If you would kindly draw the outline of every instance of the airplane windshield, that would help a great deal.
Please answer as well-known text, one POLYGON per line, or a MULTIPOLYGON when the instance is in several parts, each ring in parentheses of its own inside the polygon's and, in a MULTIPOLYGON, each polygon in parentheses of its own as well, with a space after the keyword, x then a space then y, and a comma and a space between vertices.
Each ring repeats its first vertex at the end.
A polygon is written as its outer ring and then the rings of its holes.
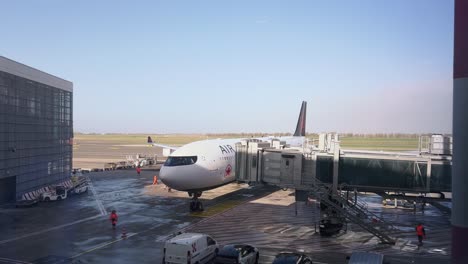
POLYGON ((182 157, 178 156, 180 157, 168 157, 165 163, 164 162, 164 166, 177 166, 190 165, 195 164, 197 160, 197 156, 190 156, 182 157))

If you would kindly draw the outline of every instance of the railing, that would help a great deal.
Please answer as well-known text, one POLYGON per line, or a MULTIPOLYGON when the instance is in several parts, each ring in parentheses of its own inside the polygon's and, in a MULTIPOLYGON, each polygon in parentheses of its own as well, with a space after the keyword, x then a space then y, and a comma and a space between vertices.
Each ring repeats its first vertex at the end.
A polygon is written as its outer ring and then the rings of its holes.
POLYGON ((382 218, 371 212, 367 209, 368 207, 366 203, 349 199, 340 191, 334 192, 332 190, 329 186, 316 179, 312 187, 312 192, 319 200, 330 208, 332 208, 337 212, 350 221, 355 223, 380 239, 382 243, 391 244, 395 244, 395 239, 390 236, 394 235, 398 230, 392 225, 385 222, 382 218))

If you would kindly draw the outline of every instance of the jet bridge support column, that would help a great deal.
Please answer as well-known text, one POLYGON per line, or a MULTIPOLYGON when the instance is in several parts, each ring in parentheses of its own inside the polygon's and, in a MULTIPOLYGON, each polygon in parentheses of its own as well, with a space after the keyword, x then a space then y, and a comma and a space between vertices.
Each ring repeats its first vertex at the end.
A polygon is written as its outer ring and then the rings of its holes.
POLYGON ((452 195, 452 262, 457 264, 468 263, 468 251, 465 246, 468 245, 468 202, 468 162, 468 59, 468 1, 464 0, 455 0, 454 40, 454 65, 453 70, 454 74, 453 101, 453 142, 452 195))
POLYGON ((333 142, 334 146, 334 150, 333 155, 334 153, 333 160, 333 184, 332 186, 333 192, 337 193, 338 185, 339 167, 340 149, 338 142, 333 142))
POLYGON ((432 167, 432 160, 430 157, 427 162, 426 176, 427 176, 426 180, 426 184, 425 187, 427 192, 430 192, 431 188, 430 182, 431 184, 432 167))

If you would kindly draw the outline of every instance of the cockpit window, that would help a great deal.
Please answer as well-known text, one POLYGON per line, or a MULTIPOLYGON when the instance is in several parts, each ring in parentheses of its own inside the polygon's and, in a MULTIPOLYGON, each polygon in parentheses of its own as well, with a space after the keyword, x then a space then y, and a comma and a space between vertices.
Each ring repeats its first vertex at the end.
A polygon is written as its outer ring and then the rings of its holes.
POLYGON ((168 157, 165 163, 164 162, 164 166, 179 166, 195 164, 197 161, 197 156, 187 156, 185 157, 175 156, 173 157, 168 157))

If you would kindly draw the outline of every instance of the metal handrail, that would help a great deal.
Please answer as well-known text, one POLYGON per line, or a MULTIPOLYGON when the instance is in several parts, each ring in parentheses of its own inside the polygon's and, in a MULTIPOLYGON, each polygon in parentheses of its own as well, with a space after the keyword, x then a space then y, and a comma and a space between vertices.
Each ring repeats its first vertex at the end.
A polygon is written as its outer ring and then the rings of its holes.
POLYGON ((316 178, 312 188, 315 194, 322 201, 326 203, 327 205, 332 207, 343 215, 348 219, 356 223, 386 243, 394 244, 396 241, 387 234, 398 230, 392 225, 386 222, 380 217, 368 210, 368 206, 365 202, 355 201, 349 199, 340 192, 333 192, 331 188, 316 178), (341 206, 346 206, 348 210, 346 210, 341 206), (353 203, 349 204, 350 201, 353 203))

